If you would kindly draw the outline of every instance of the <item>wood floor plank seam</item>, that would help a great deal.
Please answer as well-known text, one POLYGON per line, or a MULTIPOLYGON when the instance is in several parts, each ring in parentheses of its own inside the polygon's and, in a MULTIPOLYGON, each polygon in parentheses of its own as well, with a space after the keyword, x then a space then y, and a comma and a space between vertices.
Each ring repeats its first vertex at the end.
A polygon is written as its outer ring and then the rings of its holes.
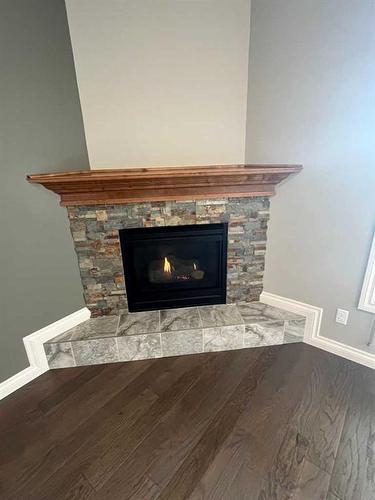
POLYGON ((91 382, 95 378, 103 375, 106 371, 107 365, 99 365, 96 373, 92 374, 87 369, 81 373, 74 380, 62 385, 58 390, 48 397, 44 398, 39 404, 40 409, 43 411, 44 415, 48 416, 50 412, 58 411, 59 407, 67 397, 70 397, 75 391, 80 390, 87 383, 91 382), (75 386, 75 390, 73 386, 73 393, 71 387, 73 381, 75 386))
POLYGON ((331 478, 330 489, 333 498, 343 498, 344 495, 351 499, 359 498, 367 500, 373 500, 375 496, 375 464, 373 459, 375 455, 374 442, 370 438, 375 435, 375 385, 371 376, 368 381, 367 377, 369 372, 365 370, 357 370, 354 377, 351 398, 349 403, 339 447, 331 478), (367 451, 361 454, 361 450, 367 451))
MULTIPOLYGON (((304 438, 308 443, 308 445, 305 454, 303 458, 303 462, 301 465, 299 473, 297 477, 296 478, 296 483, 297 485, 300 481, 303 471, 305 464, 306 463, 311 461, 311 462, 316 468, 320 470, 322 474, 328 474, 330 478, 332 473, 328 473, 324 468, 322 468, 320 463, 316 463, 312 461, 309 457, 309 451, 311 444, 311 440, 305 437, 304 438)), ((296 488, 294 488, 292 494, 291 498, 294 500, 296 493, 296 488)), ((318 412, 312 422, 314 425, 319 417, 318 412)), ((340 436, 341 438, 341 433, 340 436)))
MULTIPOLYGON (((247 414, 251 416, 254 405, 263 407, 266 402, 270 409, 271 413, 267 412, 263 414, 263 419, 257 420, 257 413, 253 414, 255 418, 251 427, 247 419, 239 425, 237 430, 234 428, 231 435, 218 453, 218 458, 225 450, 229 450, 230 454, 226 458, 224 454, 226 470, 228 467, 227 460, 234 460, 233 465, 238 470, 234 474, 230 473, 229 484, 227 481, 226 489, 230 492, 235 479, 246 473, 246 467, 252 469, 254 465, 246 464, 248 458, 247 453, 254 453, 253 445, 256 444, 256 439, 251 430, 252 426, 255 428, 260 425, 259 432, 263 432, 272 435, 273 430, 272 425, 269 427, 263 427, 264 418, 267 418, 267 413, 271 416, 273 407, 277 413, 279 405, 286 396, 290 400, 281 413, 282 417, 279 423, 284 421, 286 428, 289 426, 290 414, 296 406, 299 400, 299 395, 303 388, 303 384, 299 375, 302 366, 309 374, 309 357, 305 358, 301 357, 299 363, 294 359, 293 350, 285 350, 281 347, 272 369, 273 371, 278 366, 276 373, 279 371, 279 378, 275 378, 272 371, 266 377, 255 395, 255 399, 248 409, 247 414), (284 390, 289 387, 293 394, 290 395, 284 390), (264 392, 269 395, 264 400, 264 392), (230 450, 234 444, 234 453, 230 450), (250 444, 250 450, 247 449, 250 444), (296 393, 297 386, 299 388, 296 393)), ((266 443, 267 455, 268 461, 273 461, 278 449, 274 439, 266 443)), ((211 484, 210 495, 206 498, 217 499, 219 484, 222 480, 221 476, 215 473, 217 477, 217 481, 211 484)), ((308 350, 301 349, 303 356, 308 356, 308 350)), ((264 478, 258 470, 257 475, 260 481, 264 478)), ((285 430, 280 436, 280 445, 285 434, 285 430)), ((258 493, 253 497, 257 499, 258 493)), ((262 469, 266 467, 264 462, 262 469)), ((195 498, 194 491, 192 498, 195 498)), ((261 453, 263 453, 263 449, 260 449, 261 453)), ((204 477, 208 477, 206 472, 204 477)), ((263 444, 258 443, 260 447, 263 444)), ((221 484, 220 490, 223 489, 221 484)), ((256 484, 252 486, 256 488, 256 484)), ((197 498, 201 498, 198 494, 197 498)))
MULTIPOLYGON (((51 444, 51 447, 46 450, 46 454, 42 458, 38 455, 37 462, 33 458, 31 468, 27 477, 24 472, 22 475, 22 481, 19 481, 15 491, 21 493, 24 489, 28 492, 28 482, 33 481, 32 474, 39 470, 42 477, 38 480, 46 482, 48 480, 49 476, 45 474, 45 467, 43 467, 43 463, 50 465, 51 461, 51 455, 54 451, 59 449, 60 441, 58 441, 51 444)), ((76 427, 65 435, 63 435, 63 441, 67 440, 71 434, 78 433, 80 428, 85 426, 90 418, 94 418, 98 411, 105 406, 106 401, 100 401, 96 410, 93 414, 88 416, 78 423, 77 427, 76 427)), ((141 365, 140 365, 132 370, 135 376, 135 381, 144 372, 141 365), (141 367, 140 373, 137 372, 137 368, 139 371, 139 367, 141 367)), ((119 387, 114 396, 126 388, 127 384, 123 387, 119 387)), ((118 366, 114 366, 113 374, 119 373, 118 366)), ((143 365, 148 369, 152 369, 153 363, 143 365)), ((61 466, 63 466, 71 457, 66 456, 61 466)), ((135 382, 130 376, 127 381, 130 383, 135 382)), ((107 369, 111 370, 112 365, 107 365, 107 369)), ((100 371, 99 375, 102 375, 106 371, 100 371)), ((47 417, 43 417, 45 422, 47 417)), ((95 376, 93 380, 95 381, 95 376)))
MULTIPOLYGON (((304 436, 297 430, 297 435, 299 434, 307 443, 304 455, 294 479, 294 484, 287 487, 279 481, 277 481, 282 491, 287 495, 291 495, 290 498, 294 499, 296 494, 297 488, 302 476, 305 465, 307 463, 310 461, 316 468, 320 470, 322 474, 326 474, 331 475, 325 469, 321 467, 321 464, 311 460, 309 456, 309 451, 312 444, 310 437, 304 436)), ((317 411, 314 417, 311 422, 311 428, 314 428, 319 418, 319 411, 317 411)), ((325 399, 324 392, 323 392, 319 403, 317 408, 319 408, 325 399)), ((329 390, 334 383, 335 382, 330 382, 329 390)), ((314 375, 314 371, 310 376, 310 380, 314 375)), ((297 424, 297 428, 299 427, 297 424)))
MULTIPOLYGON (((182 364, 187 366, 191 365, 192 369, 182 373, 181 377, 178 378, 175 385, 177 385, 185 375, 189 381, 189 377, 191 378, 190 372, 196 370, 195 363, 196 357, 188 365, 185 358, 167 358, 166 362, 162 365, 167 367, 177 363, 182 364)), ((149 369, 141 373, 133 382, 133 386, 134 392, 133 397, 140 389, 140 378, 144 383, 144 379, 147 375, 151 376, 147 379, 150 383, 152 378, 156 376, 155 370, 152 370, 152 365, 149 369)), ((73 456, 68 463, 68 470, 74 465, 74 461, 72 461, 73 456)), ((52 475, 50 480, 58 474, 59 474, 62 467, 58 467, 60 468, 52 475)), ((78 455, 85 443, 83 443, 82 446, 77 449, 74 455, 78 455)), ((214 363, 217 356, 213 356, 209 363, 214 363)), ((106 407, 112 403, 108 402, 107 405, 103 406, 101 410, 105 411, 106 407)), ((140 437, 137 443, 138 447, 141 444, 142 440, 140 437)), ((195 376, 189 384, 195 383, 195 376)), ((128 392, 128 396, 132 397, 132 391, 128 392)), ((169 402, 170 398, 170 392, 168 397, 166 398, 169 402)), ((77 465, 78 468, 83 465, 82 463, 77 465)), ((96 485, 90 481, 91 482, 96 490, 96 485)), ((184 393, 183 391, 180 396, 181 398, 184 393)), ((112 432, 111 428, 108 432, 112 432)), ((86 473, 84 477, 88 477, 86 473)), ((162 366, 158 364, 158 367, 162 366)), ((162 373, 161 369, 159 373, 162 373)), ((144 439, 147 436, 143 436, 144 439)), ((190 385, 187 386, 190 387, 190 385)))
MULTIPOLYGON (((142 384, 140 383, 144 377, 150 376, 150 378, 156 375, 155 371, 153 367, 155 363, 154 362, 149 364, 147 369, 140 372, 136 378, 132 382, 133 386, 130 392, 128 386, 123 387, 120 392, 121 395, 124 392, 128 391, 127 398, 131 397, 135 395, 140 389, 142 384)), ((106 410, 113 400, 113 398, 102 406, 98 411, 93 417, 94 421, 98 418, 98 413, 105 412, 106 410)), ((78 455, 81 450, 85 444, 84 441, 81 446, 77 447, 77 448, 74 452, 73 456, 69 457, 68 467, 70 467, 74 456, 78 455)), ((60 471, 65 465, 68 459, 64 463, 60 464, 59 469, 55 470, 51 477, 60 471)), ((167 367, 175 361, 171 358, 169 358, 165 365, 167 367)), ((79 434, 79 426, 75 432, 79 434)), ((45 478, 45 482, 49 480, 49 478, 45 478)))
MULTIPOLYGON (((157 424, 169 415, 179 403, 184 396, 196 385, 200 383, 199 382, 204 375, 204 371, 200 372, 197 377, 191 377, 190 371, 189 371, 177 380, 174 386, 170 388, 170 391, 165 395, 160 396, 160 399, 155 402, 155 406, 160 406, 171 400, 173 401, 173 404, 168 405, 163 414, 161 415, 159 420, 154 422, 152 426, 150 426, 146 433, 145 431, 142 436, 137 442, 135 447, 131 451, 127 459, 130 459, 132 454, 136 453, 137 450, 148 437, 154 430, 157 424), (191 378, 190 382, 186 386, 177 396, 174 400, 171 397, 171 393, 175 392, 175 385, 178 386, 178 382, 180 382, 184 377, 184 375, 187 379, 191 378)), ((217 356, 213 356, 207 366, 208 368, 211 363, 215 364, 215 360, 219 360, 217 356)), ((100 490, 103 485, 94 485, 96 491, 100 491, 100 490)), ((150 413, 152 413, 154 404, 150 409, 150 413)), ((117 463, 118 468, 121 466, 121 462, 117 463)), ((110 482, 110 477, 106 480, 110 482)), ((113 474, 115 471, 113 469, 113 474)))
MULTIPOLYGON (((215 447, 211 452, 222 445, 231 430, 245 409, 248 403, 247 399, 256 388, 263 377, 265 370, 269 368, 269 358, 264 359, 265 356, 260 355, 253 367, 252 365, 242 379, 232 391, 226 400, 207 425, 208 431, 204 432, 197 443, 175 472, 165 488, 161 491, 160 500, 164 500, 178 498, 188 498, 192 490, 186 491, 184 495, 174 492, 177 486, 180 488, 182 476, 188 467, 194 465, 197 469, 197 451, 202 444, 206 441, 212 439, 215 447), (222 431, 219 437, 219 443, 217 435, 212 436, 213 429, 222 427, 228 417, 230 424, 227 428, 227 432, 222 431), (236 406, 236 398, 240 400, 237 403, 238 408, 236 413, 227 415, 228 405, 236 406), (256 378, 252 372, 254 372, 258 375, 256 378), (212 437, 216 437, 215 441, 212 437)), ((194 480, 200 479, 211 462, 206 460, 205 465, 200 462, 199 471, 194 480)), ((192 478, 188 478, 185 482, 190 488, 192 485, 192 478)))
POLYGON ((292 500, 306 500, 314 497, 314 496, 320 500, 327 500, 330 481, 330 475, 324 471, 323 471, 310 462, 305 457, 300 476, 298 480, 298 484, 291 497, 292 500))
MULTIPOLYGON (((147 440, 143 440, 142 447, 137 447, 122 465, 122 468, 127 465, 126 469, 128 474, 127 481, 125 484, 119 467, 114 475, 108 479, 109 489, 104 490, 110 497, 118 487, 120 481, 122 489, 127 488, 124 498, 131 498, 136 495, 134 498, 142 497, 137 485, 138 490, 134 491, 132 485, 136 485, 138 481, 139 470, 142 466, 145 474, 150 474, 150 469, 156 462, 160 468, 160 460, 155 462, 155 454, 148 455, 150 445, 155 446, 163 438, 175 440, 181 429, 181 420, 186 424, 187 421, 191 426, 191 417, 198 409, 204 409, 207 404, 207 400, 212 399, 211 404, 214 402, 213 397, 215 394, 215 399, 222 397, 223 391, 221 395, 215 393, 226 383, 233 387, 232 377, 235 372, 240 370, 236 376, 242 375, 246 368, 247 356, 239 351, 235 355, 234 351, 229 358, 230 362, 224 362, 225 367, 220 365, 215 369, 205 374, 205 384, 208 388, 212 381, 216 381, 209 391, 202 392, 204 398, 196 400, 196 393, 199 394, 202 390, 202 378, 194 384, 179 403, 172 409, 168 411, 168 419, 172 422, 166 421, 167 416, 165 414, 159 423, 148 436, 147 440), (175 420, 176 430, 171 430, 170 424, 175 420), (215 376, 219 369, 220 371, 219 379, 215 380, 215 376), (131 470, 134 477, 131 481, 128 475, 131 470), (225 370, 230 375, 226 376, 225 370), (217 384, 221 379, 221 385, 217 384), (176 414, 177 409, 181 410, 176 414), (190 404, 189 399, 192 400, 190 404)), ((199 439, 201 434, 207 426, 207 418, 202 422, 200 419, 198 430, 194 426, 194 440, 199 439)), ((156 478, 152 474, 151 478, 160 485, 156 478)), ((189 447, 191 447, 191 434, 189 433, 189 447)), ((170 467, 170 460, 168 460, 168 467, 170 467)), ((106 488, 105 484, 102 488, 106 488)))
POLYGON ((46 373, 0 403, 0 500, 4 500, 219 500, 375 500, 375 372, 307 345, 269 347, 90 367, 64 369, 46 373))
POLYGON ((318 413, 313 430, 309 450, 307 455, 310 461, 331 475, 337 452, 344 426, 346 415, 348 408, 347 403, 349 394, 352 390, 352 381, 348 376, 348 372, 342 368, 338 371, 337 376, 331 385, 323 402, 324 405, 318 413))
POLYGON ((24 427, 30 420, 29 416, 32 411, 36 411, 42 414, 39 404, 52 391, 58 390, 61 386, 69 383, 74 377, 74 379, 83 371, 87 368, 79 368, 77 371, 68 369, 66 375, 62 376, 61 371, 57 370, 47 372, 20 389, 15 393, 12 394, 0 402, 1 411, 0 426, 0 436, 4 436, 8 434, 12 435, 13 432, 17 432, 17 427, 24 427))

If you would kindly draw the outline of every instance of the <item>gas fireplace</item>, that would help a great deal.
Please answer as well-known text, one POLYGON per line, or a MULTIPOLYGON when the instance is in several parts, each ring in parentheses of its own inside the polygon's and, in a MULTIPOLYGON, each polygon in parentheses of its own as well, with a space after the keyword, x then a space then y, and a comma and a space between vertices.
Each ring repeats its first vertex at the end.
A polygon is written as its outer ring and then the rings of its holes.
POLYGON ((119 230, 129 312, 157 309, 212 304, 221 304, 226 302, 227 246, 227 223, 207 224, 129 229, 123 229, 119 230))

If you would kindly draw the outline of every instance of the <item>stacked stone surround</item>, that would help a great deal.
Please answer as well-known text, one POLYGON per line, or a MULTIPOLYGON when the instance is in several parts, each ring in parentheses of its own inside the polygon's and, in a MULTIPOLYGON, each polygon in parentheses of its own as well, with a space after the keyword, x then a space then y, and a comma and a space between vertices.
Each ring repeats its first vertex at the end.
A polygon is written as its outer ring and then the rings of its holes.
MULTIPOLYGON (((228 222, 227 303, 258 301, 263 285, 264 263, 265 258, 267 225, 269 217, 269 197, 244 197, 191 201, 137 202, 118 205, 104 205, 74 206, 68 207, 68 215, 75 248, 77 255, 86 304, 93 316, 114 315, 127 308, 125 285, 118 230, 125 228, 135 228, 228 222)), ((126 266, 126 254, 124 260, 126 266)))

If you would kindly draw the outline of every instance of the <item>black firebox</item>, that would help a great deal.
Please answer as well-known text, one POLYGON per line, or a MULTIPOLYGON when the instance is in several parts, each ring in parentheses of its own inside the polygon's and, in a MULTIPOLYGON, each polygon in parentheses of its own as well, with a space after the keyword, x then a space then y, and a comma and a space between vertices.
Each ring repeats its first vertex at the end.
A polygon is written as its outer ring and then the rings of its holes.
POLYGON ((226 302, 227 246, 227 223, 215 224, 189 225, 180 226, 130 229, 119 230, 129 312, 200 305, 221 304, 226 302))

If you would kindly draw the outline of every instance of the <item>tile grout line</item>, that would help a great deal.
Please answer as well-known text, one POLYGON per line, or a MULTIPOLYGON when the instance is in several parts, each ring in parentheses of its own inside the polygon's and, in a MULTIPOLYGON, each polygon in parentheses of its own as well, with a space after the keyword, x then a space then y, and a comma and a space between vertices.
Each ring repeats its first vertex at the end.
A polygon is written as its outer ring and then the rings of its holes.
POLYGON ((201 325, 202 337, 202 353, 206 352, 204 350, 204 332, 203 323, 201 315, 199 308, 200 307, 195 308, 197 309, 198 314, 201 325))
POLYGON ((118 319, 115 332, 115 335, 117 338, 119 330, 120 326, 121 313, 119 311, 118 318, 118 319))
MULTIPOLYGON (((170 330, 163 332, 161 327, 162 323, 161 316, 162 310, 157 310, 152 313, 157 315, 157 324, 159 331, 155 333, 159 333, 160 353, 160 357, 167 356, 166 350, 169 343, 167 340, 170 333, 172 337, 176 333, 180 333, 181 335, 188 330, 193 331, 195 330, 197 335, 201 333, 201 339, 199 343, 201 344, 201 350, 197 350, 194 352, 202 352, 200 353, 210 352, 210 346, 208 346, 208 350, 206 352, 206 333, 212 335, 211 329, 217 329, 220 338, 227 328, 235 328, 238 324, 231 315, 229 321, 234 323, 227 325, 224 323, 214 327, 206 326, 202 315, 203 309, 197 305, 193 307, 189 308, 193 314, 194 317, 198 319, 198 323, 196 327, 192 328, 191 326, 182 330, 170 330)), ((73 366, 80 366, 79 353, 75 353, 75 347, 85 346, 90 347, 91 342, 97 342, 115 339, 115 352, 117 357, 116 361, 126 361, 121 356, 120 352, 119 335, 120 331, 121 317, 128 312, 124 311, 114 317, 115 332, 110 335, 103 333, 98 337, 88 337, 78 338, 75 340, 70 340, 68 343, 71 349, 73 366)), ((228 311, 236 312, 236 316, 241 323, 237 322, 242 331, 241 340, 236 348, 256 347, 246 344, 247 335, 246 337, 248 323, 245 320, 237 304, 227 304, 216 306, 220 309, 222 307, 229 307, 228 311), (234 305, 235 309, 231 309, 234 305)), ((282 322, 282 344, 285 344, 285 337, 289 320, 278 318, 270 318, 260 313, 259 318, 255 315, 256 319, 259 319, 260 326, 264 321, 264 325, 275 323, 282 322)), ((213 338, 214 345, 217 341, 221 346, 220 350, 224 351, 232 348, 225 343, 221 345, 221 339, 217 338, 218 339, 213 338)), ((300 341, 299 335, 291 333, 291 337, 295 342, 300 341)), ((94 323, 93 332, 98 336, 96 323, 94 323)), ((271 343, 261 344, 259 345, 278 345, 271 343)), ((49 342, 58 346, 60 342, 49 342)), ((145 332, 144 334, 147 338, 148 333, 153 333, 155 332, 145 332)), ((121 344, 124 348, 128 347, 126 343, 121 344)), ((233 340, 230 336, 228 339, 229 343, 233 340)), ((186 353, 177 353, 174 355, 182 355, 186 353)), ((215 308, 215 304, 209 307, 215 308)), ((143 358, 147 360, 152 358, 143 358)), ((247 305, 251 306, 251 302, 247 305)), ((254 310, 258 310, 256 306, 254 310)), ((245 313, 248 309, 244 309, 245 313)), ((173 337, 169 340, 173 341, 173 337)), ((207 341, 211 345, 210 340, 207 341)), ((136 321, 141 321, 142 318, 136 321)), ((258 323, 253 324, 258 326, 258 323)))
POLYGON ((73 361, 74 361, 74 366, 77 366, 77 363, 73 347, 73 343, 71 341, 70 343, 71 349, 73 361))
POLYGON ((285 337, 285 333, 287 320, 284 320, 283 325, 283 334, 282 332, 283 336, 283 341, 285 337))
POLYGON ((161 332, 159 332, 160 342, 160 347, 161 357, 165 356, 164 355, 163 348, 162 336, 161 332))
POLYGON ((239 326, 242 326, 242 344, 241 349, 242 349, 246 348, 245 343, 245 338, 246 324, 244 319, 239 308, 237 303, 234 303, 235 308, 238 313, 240 318, 241 318, 242 324, 239 326))
POLYGON ((120 359, 119 347, 118 342, 118 338, 119 337, 115 336, 115 341, 117 352, 117 354, 118 362, 122 361, 120 359))
POLYGON ((200 323, 200 327, 203 328, 203 323, 199 308, 199 307, 196 306, 195 308, 197 311, 200 323))

